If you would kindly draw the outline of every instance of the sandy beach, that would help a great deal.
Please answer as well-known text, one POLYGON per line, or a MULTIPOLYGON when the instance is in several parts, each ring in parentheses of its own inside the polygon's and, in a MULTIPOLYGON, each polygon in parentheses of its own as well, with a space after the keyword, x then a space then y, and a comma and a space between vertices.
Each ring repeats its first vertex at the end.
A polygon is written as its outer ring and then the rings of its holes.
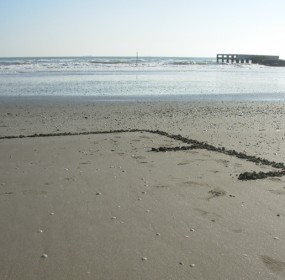
POLYGON ((285 104, 276 102, 158 102, 97 102, 83 99, 28 99, 7 98, 0 101, 0 233, 0 279, 22 280, 51 279, 120 279, 212 279, 216 280, 265 279, 285 279, 285 212, 284 208, 285 176, 253 180, 239 180, 239 174, 257 172, 284 171, 273 163, 285 163, 285 104), (194 140, 204 144, 199 148, 181 150, 182 146, 192 146, 194 140), (166 151, 159 152, 159 148, 170 148, 166 151), (243 158, 237 154, 245 154, 248 158, 243 158), (155 133, 156 129, 166 134, 155 133), (174 136, 181 135, 182 140, 174 136), (253 155, 253 161, 247 160, 253 155), (211 150, 210 145, 217 149, 211 150))

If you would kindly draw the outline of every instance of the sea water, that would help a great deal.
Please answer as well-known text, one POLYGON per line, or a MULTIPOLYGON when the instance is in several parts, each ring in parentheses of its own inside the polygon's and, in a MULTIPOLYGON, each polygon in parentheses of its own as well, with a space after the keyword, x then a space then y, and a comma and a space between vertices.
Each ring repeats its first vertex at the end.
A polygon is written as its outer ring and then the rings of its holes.
POLYGON ((138 57, 38 57, 36 58, 0 58, 0 96, 90 96, 102 99, 122 99, 127 98, 135 100, 147 98, 152 99, 161 99, 165 98, 176 99, 182 98, 203 99, 213 99, 226 100, 230 99, 249 100, 276 100, 285 101, 285 67, 272 67, 250 64, 217 64, 215 58, 138 57))

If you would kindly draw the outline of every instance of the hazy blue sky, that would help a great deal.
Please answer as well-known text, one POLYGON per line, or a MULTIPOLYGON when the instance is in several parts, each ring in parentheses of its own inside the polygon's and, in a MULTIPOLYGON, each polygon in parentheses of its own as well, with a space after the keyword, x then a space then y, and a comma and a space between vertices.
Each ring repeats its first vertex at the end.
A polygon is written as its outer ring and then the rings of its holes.
POLYGON ((278 54, 285 57, 285 0, 242 0, 236 1, 224 0, 64 0, 0 0, 0 56, 71 56, 94 55, 98 56, 109 55, 133 56, 138 51, 141 56, 214 56, 219 52, 270 54, 278 54))

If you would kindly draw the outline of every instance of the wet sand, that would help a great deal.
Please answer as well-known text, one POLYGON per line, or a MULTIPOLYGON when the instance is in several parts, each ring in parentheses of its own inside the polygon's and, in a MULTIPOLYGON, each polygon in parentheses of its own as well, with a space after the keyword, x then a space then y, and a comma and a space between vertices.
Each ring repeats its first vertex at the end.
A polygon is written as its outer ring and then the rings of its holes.
POLYGON ((46 133, 61 134, 68 132, 80 135, 6 139, 0 139, 0 209, 1 213, 0 232, 0 279, 238 279, 285 279, 285 212, 284 207, 285 177, 270 177, 260 180, 239 180, 239 175, 245 172, 268 172, 277 169, 269 165, 259 164, 231 155, 205 149, 154 151, 160 147, 180 147, 186 144, 182 140, 146 131, 158 130, 207 143, 221 149, 232 150, 279 163, 285 163, 285 116, 283 103, 173 102, 81 102, 69 100, 58 102, 54 99, 48 102, 6 101, 0 104, 0 137, 46 133), (109 133, 81 135, 91 131, 109 131, 109 133), (116 129, 124 132, 112 133, 116 129), (143 131, 125 131, 134 129, 143 131))

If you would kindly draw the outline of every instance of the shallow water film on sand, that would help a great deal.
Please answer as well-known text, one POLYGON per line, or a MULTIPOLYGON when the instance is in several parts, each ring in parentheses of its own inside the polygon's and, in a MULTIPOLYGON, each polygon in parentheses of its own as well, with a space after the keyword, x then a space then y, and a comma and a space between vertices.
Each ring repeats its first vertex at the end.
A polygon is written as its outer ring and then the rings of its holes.
POLYGON ((181 58, 159 57, 69 57, 43 58, 0 58, 0 96, 76 96, 113 97, 123 98, 134 97, 138 98, 149 97, 159 97, 166 96, 170 97, 187 96, 197 97, 206 96, 213 98, 224 99, 236 95, 238 99, 265 100, 285 100, 285 68, 280 68, 249 64, 217 64, 215 58, 181 58))

